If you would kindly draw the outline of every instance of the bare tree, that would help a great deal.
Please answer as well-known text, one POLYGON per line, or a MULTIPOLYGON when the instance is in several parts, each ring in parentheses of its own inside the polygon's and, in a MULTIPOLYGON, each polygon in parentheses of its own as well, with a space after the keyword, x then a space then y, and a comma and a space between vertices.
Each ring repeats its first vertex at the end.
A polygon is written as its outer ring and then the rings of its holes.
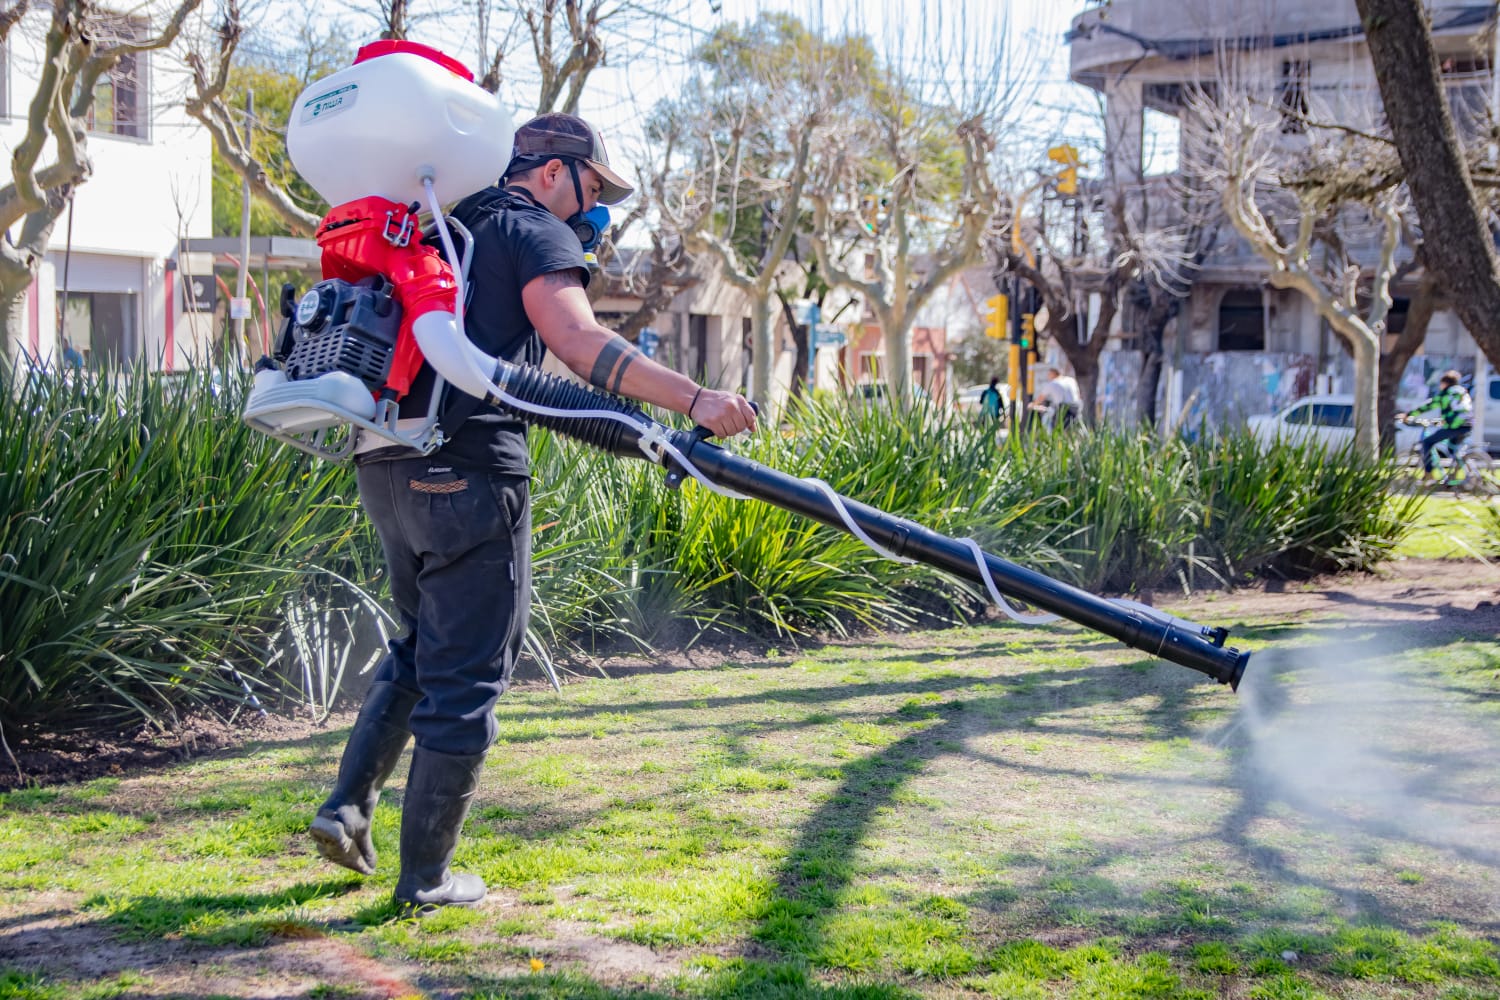
POLYGON ((978 11, 961 4, 924 9, 924 22, 893 33, 872 80, 862 90, 846 93, 839 127, 828 129, 810 197, 814 209, 812 241, 824 279, 860 295, 881 329, 887 382, 895 399, 911 399, 911 331, 919 310, 963 269, 983 261, 986 236, 1001 205, 990 162, 997 138, 1013 110, 1030 92, 1031 82, 1023 66, 1014 60, 1005 8, 978 11))
POLYGON ((199 52, 189 52, 187 59, 194 85, 185 105, 188 114, 203 124, 212 138, 216 151, 240 176, 248 181, 253 196, 270 208, 293 235, 311 235, 316 229, 322 215, 300 205, 287 189, 272 179, 263 161, 255 155, 251 121, 227 103, 225 96, 238 49, 244 35, 244 25, 239 0, 224 0, 221 20, 216 29, 217 46, 211 61, 199 52))
POLYGON ((856 39, 827 40, 790 15, 768 14, 747 26, 724 26, 699 52, 703 71, 686 96, 659 107, 650 133, 654 139, 680 136, 684 147, 683 168, 671 183, 658 186, 662 220, 696 253, 713 257, 725 281, 745 294, 751 310, 752 362, 749 392, 764 403, 774 402, 773 369, 778 352, 774 314, 782 267, 803 225, 804 201, 820 128, 837 103, 842 83, 869 63, 869 49, 856 39))
MULTIPOLYGON (((1167 325, 1179 317, 1182 307, 1188 301, 1194 281, 1206 258, 1217 247, 1223 215, 1212 193, 1205 190, 1199 179, 1179 174, 1166 180, 1167 194, 1161 207, 1166 221, 1161 227, 1161 237, 1156 243, 1160 262, 1138 269, 1124 292, 1134 308, 1142 365, 1137 384, 1137 417, 1144 425, 1157 425, 1157 398, 1165 357, 1165 333, 1167 325)), ((1134 246, 1148 247, 1154 245, 1150 237, 1131 241, 1134 246)), ((1141 219, 1143 232, 1151 231, 1151 219, 1141 219)), ((1179 326, 1177 337, 1185 335, 1179 326)))
MULTIPOLYGON (((21 298, 37 275, 51 234, 77 187, 87 181, 93 169, 87 146, 97 84, 125 61, 174 44, 200 0, 183 0, 172 8, 139 8, 129 16, 103 11, 87 0, 55 0, 42 46, 41 75, 25 116, 25 132, 12 153, 10 179, 0 190, 0 296, 4 343, 8 352, 19 339, 21 298)), ((26 11, 23 3, 0 17, 0 43, 5 42, 26 11)))
MULTIPOLYGON (((1059 138, 1047 157, 1071 168, 1072 196, 1058 190, 1062 171, 1055 165, 1011 179, 1009 203, 990 245, 998 284, 1011 274, 1035 291, 1046 306, 1046 324, 1037 331, 1061 349, 1077 377, 1085 420, 1097 419, 1100 358, 1116 325, 1139 342, 1142 364, 1136 387, 1136 415, 1143 423, 1154 426, 1166 331, 1188 298, 1202 262, 1216 245, 1223 216, 1216 197, 1192 176, 1176 173, 1149 176, 1150 159, 1104 143, 1082 152, 1059 138), (1080 180, 1078 170, 1086 168, 1090 176, 1080 180)), ((1081 113, 1091 123, 1084 131, 1109 137, 1113 128, 1103 99, 1081 113)), ((1115 136, 1121 147, 1132 144, 1115 136)))
POLYGON ((681 292, 700 283, 702 278, 682 243, 659 229, 650 233, 651 251, 625 255, 619 278, 612 282, 624 293, 640 297, 640 306, 614 327, 616 333, 633 342, 681 292))
POLYGON ((1191 288, 1192 276, 1215 239, 1213 217, 1182 194, 1178 179, 1157 177, 1148 182, 1139 176, 1130 183, 1097 182, 1076 204, 1076 219, 1048 219, 1045 200, 1034 216, 1025 215, 1025 195, 1017 196, 990 242, 991 259, 995 262, 997 284, 1012 274, 1036 292, 1046 309, 1045 325, 1038 330, 1063 351, 1077 378, 1085 420, 1096 419, 1100 356, 1130 295, 1143 342, 1143 369, 1138 395, 1150 403, 1139 410, 1143 420, 1153 423, 1157 380, 1161 365, 1163 330, 1191 288), (1089 324, 1090 302, 1097 307, 1089 324), (1173 221, 1156 221, 1160 215, 1173 221))
MULTIPOLYGON (((1098 360, 1119 309, 1120 291, 1127 278, 1119 227, 1111 226, 1097 246, 1085 236, 1082 247, 1047 238, 1048 228, 1039 221, 1029 225, 1023 211, 1024 199, 1016 198, 991 239, 989 248, 996 267, 996 280, 1003 288, 1006 277, 1012 274, 1036 293, 1046 310, 1046 323, 1036 332, 1053 340, 1068 358, 1078 382, 1084 418, 1092 423, 1096 412, 1098 360), (1098 304, 1092 328, 1081 330, 1090 298, 1098 304)), ((1116 191, 1112 198, 1112 211, 1117 215, 1124 212, 1124 194, 1116 191)))
POLYGON ((1381 344, 1391 303, 1390 284, 1396 273, 1405 203, 1389 146, 1361 129, 1341 129, 1336 136, 1316 127, 1287 140, 1280 110, 1257 98, 1252 87, 1225 77, 1212 100, 1201 92, 1192 102, 1192 166, 1210 186, 1220 188, 1227 220, 1269 267, 1268 281, 1273 287, 1292 289, 1303 295, 1352 352, 1355 370, 1354 405, 1356 450, 1373 457, 1378 449, 1378 378, 1381 344), (1363 260, 1349 250, 1348 225, 1372 227, 1379 245, 1371 258, 1363 260), (1315 244, 1324 250, 1325 265, 1313 257, 1315 244), (1278 221, 1291 220, 1288 233, 1278 221))

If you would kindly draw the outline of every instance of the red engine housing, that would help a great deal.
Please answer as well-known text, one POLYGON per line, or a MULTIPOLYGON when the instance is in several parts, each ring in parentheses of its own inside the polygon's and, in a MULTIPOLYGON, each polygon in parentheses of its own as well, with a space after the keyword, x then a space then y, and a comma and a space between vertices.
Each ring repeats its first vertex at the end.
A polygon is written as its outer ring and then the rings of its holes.
POLYGON ((416 208, 376 196, 371 196, 337 205, 322 219, 315 238, 322 251, 322 278, 338 278, 352 283, 376 274, 384 275, 394 286, 394 296, 402 309, 402 320, 385 392, 399 399, 407 395, 424 361, 411 329, 417 317, 436 311, 455 312, 458 287, 451 268, 438 249, 422 243, 416 208))

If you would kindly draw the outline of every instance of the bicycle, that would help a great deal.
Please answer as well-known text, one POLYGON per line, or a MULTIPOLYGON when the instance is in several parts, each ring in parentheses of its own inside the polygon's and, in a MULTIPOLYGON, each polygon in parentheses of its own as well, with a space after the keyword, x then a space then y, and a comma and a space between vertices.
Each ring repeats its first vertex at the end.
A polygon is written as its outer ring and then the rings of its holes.
MULTIPOLYGON (((1456 492, 1465 492, 1476 495, 1489 496, 1500 494, 1500 483, 1496 477, 1496 465, 1484 446, 1474 442, 1471 434, 1455 449, 1451 441, 1446 441, 1434 447, 1434 452, 1438 458, 1438 473, 1430 484, 1435 487, 1447 487, 1456 492)), ((1423 469, 1420 442, 1413 444, 1406 453, 1405 464, 1423 469)), ((1438 425, 1436 420, 1404 418, 1402 423, 1426 428, 1438 425)))

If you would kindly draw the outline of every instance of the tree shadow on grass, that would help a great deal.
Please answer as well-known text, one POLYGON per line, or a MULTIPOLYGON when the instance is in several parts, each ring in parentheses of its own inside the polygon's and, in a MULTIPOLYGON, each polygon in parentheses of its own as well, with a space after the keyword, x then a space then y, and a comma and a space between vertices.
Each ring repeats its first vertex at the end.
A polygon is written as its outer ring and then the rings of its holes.
MULTIPOLYGON (((890 952, 851 956, 840 922, 859 907, 852 891, 871 877, 860 856, 871 832, 917 776, 958 747, 975 760, 1045 783, 1085 775, 1081 767, 1003 758, 974 750, 974 739, 1012 730, 1043 741, 1054 735, 1090 735, 1087 726, 1052 722, 1037 729, 1036 715, 1105 708, 1124 698, 1150 697, 1150 735, 1116 735, 1120 742, 1181 738, 1203 740, 1203 725, 1194 721, 1205 681, 1172 667, 1141 660, 1122 665, 1047 668, 993 678, 955 672, 906 680, 786 687, 753 694, 655 700, 648 695, 601 705, 563 704, 536 713, 555 720, 588 719, 602 713, 683 713, 682 721, 663 721, 662 731, 714 726, 715 709, 824 705, 836 716, 868 717, 869 703, 838 710, 840 703, 878 698, 889 707, 923 695, 928 724, 835 769, 838 784, 797 828, 796 837, 773 876, 772 895, 749 932, 756 945, 741 955, 715 959, 696 979, 691 993, 708 998, 817 997, 881 1000, 912 995, 901 984, 907 977, 950 976, 985 971, 985 954, 965 954, 969 944, 995 938, 995 930, 973 931, 963 917, 936 916, 936 926, 954 923, 954 949, 931 948, 928 968, 915 969, 890 952), (827 985, 829 974, 848 978, 848 985, 827 985)), ((1266 788, 1246 751, 1248 735, 1233 723, 1215 737, 1232 751, 1228 778, 1190 779, 1205 786, 1227 786, 1238 798, 1219 826, 1177 839, 1157 838, 1133 847, 1104 829, 1092 844, 1048 845, 1000 859, 1006 867, 1031 872, 1029 885, 987 884, 963 895, 964 905, 997 921, 1026 917, 1028 927, 1054 926, 1082 936, 1115 933, 1144 939, 1165 935, 1229 936, 1244 925, 1289 923, 1307 916, 1239 893, 1171 882, 1141 891, 1112 878, 1108 868, 1129 853, 1190 848, 1198 839, 1224 842, 1244 854, 1275 885, 1317 887, 1394 926, 1419 931, 1435 914, 1385 910, 1378 895, 1364 890, 1355 871, 1310 876, 1286 850, 1256 834, 1256 826, 1289 810, 1304 820, 1376 843, 1406 844, 1411 833, 1384 816, 1327 815, 1315 801, 1286 797, 1266 788)), ((273 914, 324 894, 346 893, 362 883, 354 879, 301 884, 281 893, 124 900, 108 912, 110 925, 179 935, 200 924, 253 947, 256 934, 275 933, 273 914)), ((660 995, 609 986, 584 975, 488 976, 443 966, 428 972, 430 982, 510 996, 602 998, 660 995)), ((784 733, 827 723, 826 719, 737 722, 720 731, 728 762, 754 763, 758 753, 751 742, 769 730, 784 733)), ((1422 640, 1392 625, 1339 659, 1353 671, 1397 649, 1422 646, 1422 640)), ((1407 751, 1400 764, 1440 770, 1460 762, 1456 751, 1428 745, 1407 751)), ((1296 692, 1286 685, 1267 684, 1258 708, 1277 715, 1292 712, 1296 692)), ((1465 805, 1449 784, 1405 789, 1432 804, 1465 805)), ((1272 679, 1294 669, 1293 662, 1262 651, 1250 667, 1272 679)), ((535 832, 545 837, 588 825, 592 812, 569 813, 535 832)), ((1175 776, 1112 776, 1139 784, 1143 797, 1178 780, 1175 776)), ((384 920, 387 907, 379 903, 360 909, 355 922, 384 920)), ((1481 848, 1468 861, 1495 871, 1500 859, 1481 848)), ((994 655, 1014 655, 1012 642, 982 643, 994 655)), ((921 899, 893 903, 905 912, 920 909, 921 899)), ((1463 762, 1470 774, 1494 760, 1463 762)), ((328 923, 325 932, 344 933, 348 925, 328 923)), ((894 650, 887 660, 911 659, 894 650)))

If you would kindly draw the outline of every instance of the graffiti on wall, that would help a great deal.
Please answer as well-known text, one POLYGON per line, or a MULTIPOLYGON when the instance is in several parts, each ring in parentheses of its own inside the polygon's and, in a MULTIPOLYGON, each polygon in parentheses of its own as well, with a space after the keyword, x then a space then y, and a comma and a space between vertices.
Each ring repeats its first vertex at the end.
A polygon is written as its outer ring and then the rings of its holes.
MULTIPOLYGON (((1185 354, 1175 362, 1181 373, 1180 393, 1170 400, 1177 412, 1167 413, 1171 367, 1165 365, 1157 394, 1157 413, 1191 436, 1242 425, 1248 416, 1276 412, 1316 390, 1319 367, 1317 356, 1298 353, 1214 352, 1185 354)), ((1120 351, 1101 354, 1097 401, 1102 423, 1126 427, 1137 422, 1137 387, 1143 362, 1139 351, 1120 351)), ((1409 360, 1397 396, 1405 404, 1427 398, 1436 389, 1441 373, 1454 368, 1470 380, 1476 367, 1473 356, 1419 355, 1409 360)), ((1328 392, 1350 392, 1353 384, 1352 361, 1345 355, 1325 360, 1322 372, 1328 392)))
MULTIPOLYGON (((1318 368, 1316 356, 1297 353, 1216 352, 1186 354, 1176 360, 1175 369, 1181 373, 1180 392, 1171 395, 1170 381, 1174 366, 1165 366, 1157 392, 1157 413, 1186 431, 1215 430, 1242 424, 1247 416, 1272 412, 1313 391, 1318 368)), ((1099 400, 1107 423, 1125 425, 1137 421, 1136 388, 1141 369, 1140 352, 1126 351, 1102 354, 1099 400)))

